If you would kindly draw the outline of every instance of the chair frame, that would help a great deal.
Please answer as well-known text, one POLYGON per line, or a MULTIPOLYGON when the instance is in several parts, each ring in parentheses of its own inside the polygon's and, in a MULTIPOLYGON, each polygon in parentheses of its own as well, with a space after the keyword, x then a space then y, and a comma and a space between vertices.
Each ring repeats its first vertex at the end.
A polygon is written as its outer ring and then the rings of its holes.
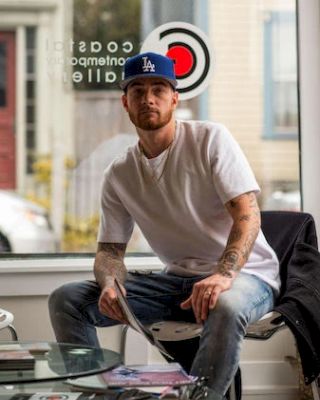
POLYGON ((8 329, 9 330, 13 341, 18 341, 18 338, 17 333, 13 325, 12 324, 14 318, 12 313, 9 312, 3 309, 0 309, 0 330, 4 329, 8 329))

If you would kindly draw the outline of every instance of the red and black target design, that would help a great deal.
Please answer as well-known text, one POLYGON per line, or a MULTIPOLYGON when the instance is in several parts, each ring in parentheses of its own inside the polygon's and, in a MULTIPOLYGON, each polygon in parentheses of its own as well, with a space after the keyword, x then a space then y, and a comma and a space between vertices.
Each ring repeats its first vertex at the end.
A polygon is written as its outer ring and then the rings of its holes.
POLYGON ((209 83, 212 70, 212 58, 209 49, 209 42, 208 38, 197 26, 181 21, 176 21, 163 24, 154 29, 146 38, 141 48, 141 53, 150 51, 165 55, 174 60, 175 66, 175 71, 178 82, 177 91, 179 92, 181 100, 186 100, 199 95, 206 89, 209 83))
POLYGON ((188 44, 181 42, 175 42, 169 45, 169 49, 166 55, 174 60, 175 66, 175 72, 177 79, 183 79, 188 77, 192 74, 196 67, 197 63, 197 58, 195 53, 192 48, 188 44))
POLYGON ((183 35, 184 41, 176 41, 169 44, 166 55, 174 60, 175 64, 175 71, 177 79, 182 82, 187 78, 191 78, 199 65, 202 65, 202 70, 197 79, 191 81, 187 86, 179 85, 178 90, 181 93, 192 91, 202 84, 206 78, 209 72, 211 60, 210 59, 210 55, 206 44, 202 38, 195 32, 185 28, 179 27, 168 29, 160 33, 160 41, 170 35, 177 34, 183 35), (201 50, 200 55, 198 50, 197 53, 192 46, 187 41, 188 37, 194 38, 201 50), (201 63, 199 63, 199 58, 201 58, 201 63))

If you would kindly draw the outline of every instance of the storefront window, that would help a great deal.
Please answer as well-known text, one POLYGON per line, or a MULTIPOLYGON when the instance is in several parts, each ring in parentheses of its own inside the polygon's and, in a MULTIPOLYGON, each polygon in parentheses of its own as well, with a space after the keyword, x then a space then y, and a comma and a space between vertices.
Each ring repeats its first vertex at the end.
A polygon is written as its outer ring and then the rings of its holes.
MULTIPOLYGON (((8 88, 18 95, 12 115, 16 141, 7 150, 15 160, 14 167, 15 180, 0 189, 0 251, 10 251, 14 253, 78 253, 95 251, 99 216, 100 185, 105 168, 128 147, 137 141, 136 133, 121 105, 119 84, 125 59, 141 51, 152 34, 155 52, 166 46, 166 51, 176 58, 176 66, 187 82, 180 94, 182 98, 176 114, 181 119, 208 119, 225 124, 242 147, 254 171, 262 190, 259 200, 262 209, 281 209, 300 210, 298 129, 296 19, 295 1, 174 0, 54 0, 55 7, 40 6, 42 19, 36 17, 34 1, 25 0, 23 9, 5 4, 17 26, 12 32, 17 50, 16 55, 9 67, 4 65, 5 47, 0 41, 0 104, 5 102, 4 82, 10 68, 16 83, 8 88), (28 16, 28 25, 21 27, 21 11, 28 16), (194 28, 193 34, 187 31, 182 24, 191 24, 194 28), (193 89, 193 96, 184 96, 193 89), (186 57, 181 65, 181 53, 186 57)), ((151 251, 139 230, 135 228, 128 251, 145 254, 151 251)), ((2 134, 7 116, 0 113, 0 140, 4 140, 2 134)), ((5 23, 0 15, 0 34, 5 23)), ((7 167, 0 163, 0 174, 7 167)))

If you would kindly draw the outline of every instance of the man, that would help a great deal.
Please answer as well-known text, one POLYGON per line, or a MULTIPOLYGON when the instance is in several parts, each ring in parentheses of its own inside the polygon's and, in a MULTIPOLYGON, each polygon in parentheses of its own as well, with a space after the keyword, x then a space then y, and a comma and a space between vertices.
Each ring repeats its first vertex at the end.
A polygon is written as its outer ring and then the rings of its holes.
POLYGON ((138 144, 130 148, 106 170, 102 189, 101 216, 97 251, 94 268, 96 282, 84 282, 66 285, 54 292, 50 299, 51 317, 57 340, 98 346, 95 326, 109 326, 125 321, 117 300, 114 284, 115 277, 122 283, 129 302, 138 318, 146 324, 161 320, 185 320, 203 323, 203 333, 191 371, 193 375, 209 377, 209 385, 217 399, 223 398, 237 368, 241 344, 248 324, 258 319, 273 308, 274 298, 279 289, 278 261, 275 254, 266 241, 260 229, 260 214, 256 198, 259 187, 241 150, 225 127, 217 123, 192 121, 176 121, 173 114, 178 102, 173 62, 169 58, 153 53, 144 53, 128 59, 125 65, 125 74, 121 86, 124 91, 122 103, 136 129, 139 139, 138 144), (127 273, 124 261, 126 247, 131 235, 134 221, 138 224, 152 248, 166 266, 164 272, 147 276, 127 273))

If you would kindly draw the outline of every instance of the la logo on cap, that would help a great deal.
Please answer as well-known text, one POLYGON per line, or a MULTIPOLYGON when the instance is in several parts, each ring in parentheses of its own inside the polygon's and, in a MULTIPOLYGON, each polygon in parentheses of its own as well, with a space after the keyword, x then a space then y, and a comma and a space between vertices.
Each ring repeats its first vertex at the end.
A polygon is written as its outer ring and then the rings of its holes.
POLYGON ((155 72, 155 64, 154 64, 149 60, 147 56, 143 57, 142 56, 143 61, 143 65, 142 66, 143 72, 155 72))

